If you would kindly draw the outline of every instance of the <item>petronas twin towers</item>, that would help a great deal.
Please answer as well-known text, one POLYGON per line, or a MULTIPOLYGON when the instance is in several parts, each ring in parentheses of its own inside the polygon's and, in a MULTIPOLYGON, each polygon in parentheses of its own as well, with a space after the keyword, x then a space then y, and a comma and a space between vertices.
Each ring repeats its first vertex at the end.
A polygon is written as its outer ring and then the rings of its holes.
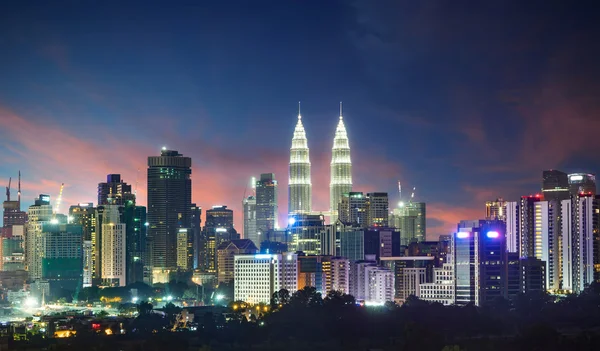
MULTIPOLYGON (((288 210, 289 214, 308 214, 312 213, 311 199, 312 195, 311 168, 308 143, 299 108, 298 120, 295 128, 290 151, 289 178, 289 185, 288 210)), ((340 104, 340 115, 333 142, 330 181, 330 206, 329 210, 332 224, 337 220, 337 207, 341 197, 345 193, 351 192, 352 188, 352 169, 349 142, 345 126, 343 120, 341 102, 340 104)))

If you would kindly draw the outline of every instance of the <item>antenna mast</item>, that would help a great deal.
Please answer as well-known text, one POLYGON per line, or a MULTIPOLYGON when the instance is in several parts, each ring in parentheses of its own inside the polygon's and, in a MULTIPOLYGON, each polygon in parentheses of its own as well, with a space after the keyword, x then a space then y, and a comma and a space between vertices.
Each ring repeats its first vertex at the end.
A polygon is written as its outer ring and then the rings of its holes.
POLYGON ((9 178, 9 182, 7 187, 6 188, 6 193, 7 201, 10 201, 10 192, 11 182, 12 178, 10 176, 9 178))
POLYGON ((21 201, 21 174, 19 169, 18 176, 18 202, 19 210, 21 209, 20 205, 21 201))

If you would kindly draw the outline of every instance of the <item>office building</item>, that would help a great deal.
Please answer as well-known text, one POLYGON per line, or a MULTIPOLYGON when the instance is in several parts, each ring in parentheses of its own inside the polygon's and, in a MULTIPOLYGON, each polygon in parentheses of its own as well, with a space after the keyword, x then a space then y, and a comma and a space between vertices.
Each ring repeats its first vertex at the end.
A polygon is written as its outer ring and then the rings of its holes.
POLYGON ((596 195, 597 191, 596 184, 596 179, 595 174, 583 173, 573 173, 568 175, 569 187, 570 195, 575 196, 581 194, 587 194, 596 195))
POLYGON ((381 258, 382 265, 388 268, 394 273, 395 291, 394 300, 400 304, 404 303, 410 295, 420 297, 420 285, 426 283, 432 282, 433 269, 435 262, 435 257, 431 256, 405 256, 403 257, 385 257, 381 258))
POLYGON ((453 268, 455 279, 455 304, 460 305, 465 305, 472 302, 479 306, 490 303, 499 297, 506 297, 506 259, 506 247, 505 224, 501 221, 461 221, 457 232, 453 235, 451 246, 453 268))
POLYGON ((10 271, 25 270, 25 253, 24 242, 26 235, 27 225, 12 225, 12 231, 11 236, 4 237, 0 236, 1 254, 0 271, 10 271))
POLYGON ((150 268, 147 264, 147 244, 146 239, 148 226, 146 212, 147 207, 127 204, 124 209, 124 217, 126 225, 126 246, 127 244, 126 257, 127 267, 126 280, 127 284, 139 282, 144 282, 144 274, 145 268, 151 272, 150 268))
POLYGON ((367 199, 362 192, 351 192, 347 193, 341 194, 338 205, 338 220, 345 225, 360 228, 366 228, 368 223, 367 199))
POLYGON ((290 152, 288 198, 288 212, 290 215, 295 214, 310 214, 312 209, 311 204, 312 195, 311 170, 309 151, 306 134, 302 122, 300 111, 298 113, 298 120, 294 132, 290 152))
POLYGON ((217 273, 217 247, 223 242, 240 239, 239 235, 233 227, 233 210, 227 208, 227 206, 213 206, 211 209, 206 211, 206 218, 205 225, 203 229, 203 237, 205 241, 203 263, 203 271, 211 273, 217 273))
POLYGON ((256 197, 251 195, 247 197, 243 200, 243 208, 244 218, 243 216, 244 223, 243 232, 244 238, 252 241, 255 245, 259 246, 262 240, 262 235, 259 234, 257 230, 256 207, 256 197))
POLYGON ((322 252, 320 247, 322 234, 325 230, 324 217, 321 215, 297 214, 289 218, 288 225, 288 235, 291 241, 289 244, 290 250, 296 252, 301 251, 309 255, 318 255, 322 252))
POLYGON ((549 201, 553 200, 558 201, 566 200, 570 198, 569 181, 567 174, 558 170, 543 170, 542 188, 542 192, 544 200, 549 201))
POLYGON ((82 226, 84 240, 92 240, 92 238, 95 234, 96 226, 96 207, 93 206, 93 203, 80 203, 77 205, 73 205, 69 207, 68 223, 82 226))
POLYGON ((93 246, 91 240, 83 240, 82 249, 83 261, 82 285, 84 288, 93 286, 93 273, 92 269, 93 263, 93 246))
POLYGON ((303 253, 298 255, 298 279, 297 288, 300 290, 308 286, 315 287, 318 292, 325 296, 331 291, 338 291, 349 295, 349 286, 350 262, 347 258, 325 255, 314 255, 308 256, 303 253))
POLYGON ((162 148, 160 156, 148 156, 148 169, 147 173, 148 183, 147 219, 149 224, 148 233, 152 245, 151 250, 153 270, 153 276, 168 280, 169 272, 177 268, 177 235, 180 228, 190 229, 191 225, 191 158, 185 157, 177 151, 162 148))
POLYGON ((401 202, 398 208, 393 209, 393 221, 392 225, 401 232, 402 238, 402 245, 407 245, 411 242, 416 241, 422 241, 426 240, 426 204, 423 202, 411 202, 405 203, 401 202))
POLYGON ((108 174, 106 183, 98 183, 98 206, 111 204, 116 205, 125 205, 129 201, 135 202, 135 195, 132 193, 131 186, 123 181, 120 174, 108 174))
POLYGON ((254 255, 258 253, 258 249, 252 241, 248 239, 238 239, 221 243, 217 249, 218 272, 217 277, 218 283, 231 283, 234 279, 234 257, 237 255, 254 255))
POLYGON ((239 300, 247 302, 251 304, 262 303, 270 303, 273 293, 283 289, 288 290, 291 294, 297 291, 298 263, 297 255, 292 253, 284 254, 268 254, 246 255, 238 255, 234 257, 234 300, 239 300))
POLYGON ((532 257, 525 258, 520 258, 519 265, 521 275, 520 284, 520 293, 524 294, 539 293, 545 293, 547 288, 546 279, 546 263, 538 258, 532 257))
POLYGON ((522 196, 519 202, 508 202, 506 205, 506 220, 507 248, 508 252, 515 252, 519 253, 520 257, 535 257, 536 243, 536 204, 544 199, 538 194, 536 195, 522 196))
POLYGON ((420 299, 429 302, 440 303, 445 306, 453 305, 455 303, 454 288, 455 290, 454 283, 453 264, 448 263, 444 263, 441 268, 433 268, 433 282, 420 284, 419 289, 419 295, 417 295, 420 299))
POLYGON ((383 257, 394 257, 401 256, 401 247, 400 243, 401 237, 401 232, 388 228, 357 229, 348 227, 340 229, 340 256, 346 257, 352 261, 364 260, 366 256, 371 255, 378 261, 383 257))
POLYGON ((83 278, 83 234, 82 227, 78 225, 66 224, 56 224, 46 222, 42 224, 42 233, 41 278, 48 281, 50 285, 50 294, 53 295, 63 290, 68 290, 73 291, 82 286, 83 278))
POLYGON ((486 220, 500 220, 506 223, 506 201, 501 198, 499 198, 493 201, 486 201, 486 220))
POLYGON ((122 222, 122 218, 123 206, 110 204, 112 205, 105 205, 98 207, 104 209, 101 221, 101 239, 100 243, 101 247, 98 253, 101 258, 100 262, 101 266, 100 272, 103 285, 108 286, 126 286, 126 252, 127 248, 126 243, 126 224, 122 222))
POLYGON ((366 198, 366 204, 367 214, 366 227, 383 227, 385 228, 389 226, 389 204, 388 193, 382 192, 373 192, 371 193, 367 193, 366 198))
POLYGON ((260 174, 260 178, 256 183, 256 225, 258 233, 264 233, 270 230, 278 229, 278 212, 277 197, 278 193, 277 188, 277 182, 273 173, 260 174))
POLYGON ((338 204, 341 200, 343 194, 352 192, 352 168, 350 150, 348 138, 342 115, 342 106, 340 102, 340 110, 339 121, 335 133, 332 150, 330 185, 330 224, 337 221, 338 204))
POLYGON ((26 247, 26 264, 30 280, 38 280, 42 278, 42 258, 44 253, 43 250, 43 225, 50 222, 53 217, 53 210, 50 204, 50 196, 48 195, 40 194, 33 204, 28 209, 28 218, 25 243, 26 247))

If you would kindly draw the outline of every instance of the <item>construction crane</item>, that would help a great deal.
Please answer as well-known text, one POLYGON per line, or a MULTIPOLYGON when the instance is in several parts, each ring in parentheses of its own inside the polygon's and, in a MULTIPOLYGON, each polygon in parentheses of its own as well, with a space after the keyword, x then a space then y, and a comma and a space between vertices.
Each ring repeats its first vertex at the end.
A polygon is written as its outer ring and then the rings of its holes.
POLYGON ((18 200, 19 210, 21 209, 20 205, 21 201, 21 174, 19 169, 18 176, 18 200))
POLYGON ((7 187, 6 188, 6 193, 7 201, 10 201, 10 192, 11 182, 12 178, 9 177, 9 182, 7 187))
POLYGON ((412 203, 412 201, 413 201, 416 189, 416 187, 413 187, 413 189, 410 199, 410 201, 408 202, 412 203))
POLYGON ((61 203, 64 186, 64 183, 61 183, 61 188, 60 186, 59 194, 57 198, 53 215, 53 219, 56 219, 56 215, 58 214, 60 203, 61 203))

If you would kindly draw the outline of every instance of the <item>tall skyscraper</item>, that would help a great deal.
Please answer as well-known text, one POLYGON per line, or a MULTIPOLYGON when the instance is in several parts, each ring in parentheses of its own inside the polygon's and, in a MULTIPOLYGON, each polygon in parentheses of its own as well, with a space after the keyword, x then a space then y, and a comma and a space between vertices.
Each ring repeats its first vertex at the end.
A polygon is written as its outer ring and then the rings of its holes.
POLYGON ((541 196, 539 195, 531 196, 522 196, 519 206, 519 233, 518 240, 519 238, 520 257, 536 257, 536 245, 537 240, 535 228, 536 214, 535 207, 536 209, 536 203, 541 201, 541 196))
POLYGON ((562 171, 556 170, 543 170, 542 189, 542 193, 545 200, 555 200, 560 201, 564 200, 569 199, 570 194, 569 189, 569 182, 568 175, 562 171))
POLYGON ((586 286, 593 282, 600 272, 595 269, 598 263, 598 247, 600 227, 600 197, 589 194, 581 194, 569 200, 562 200, 562 289, 576 293, 582 292, 586 286))
POLYGON ((506 222, 506 201, 501 198, 499 198, 493 201, 486 201, 486 219, 491 220, 500 220, 506 222))
POLYGON ((30 280, 38 280, 42 278, 42 258, 44 254, 43 249, 43 225, 50 222, 53 216, 53 209, 50 203, 50 196, 48 195, 40 194, 38 198, 35 200, 34 205, 31 205, 28 210, 28 216, 29 220, 27 224, 26 239, 25 238, 26 252, 26 265, 28 269, 30 280))
POLYGON ((148 171, 147 175, 148 181, 148 211, 147 216, 149 225, 148 235, 152 243, 152 254, 153 275, 168 279, 168 272, 177 268, 177 238, 178 230, 182 228, 190 229, 191 223, 191 158, 182 156, 178 151, 163 148, 160 156, 148 156, 148 171))
POLYGON ((389 227, 389 204, 388 193, 382 192, 373 192, 371 193, 367 193, 366 197, 367 213, 367 227, 389 227))
POLYGON ((311 211, 312 188, 311 177, 311 167, 306 134, 302 122, 299 107, 298 120, 294 132, 290 153, 289 176, 288 209, 288 214, 304 213, 309 214, 311 211))
POLYGON ((131 201, 135 202, 135 196, 131 190, 131 185, 129 185, 122 180, 120 174, 108 174, 106 183, 98 183, 98 206, 109 204, 124 205, 127 201, 131 201))
POLYGON ((338 205, 338 218, 344 225, 362 228, 367 227, 367 220, 368 216, 366 198, 362 192, 349 192, 341 195, 338 205))
POLYGON ((256 196, 251 195, 243 200, 244 222, 243 234, 245 239, 250 239, 258 248, 263 238, 266 238, 266 236, 259 235, 257 230, 256 211, 256 196))
POLYGON ((41 278, 49 281, 51 294, 54 295, 64 289, 74 291, 83 284, 83 244, 82 227, 78 225, 60 223, 58 224, 45 222, 42 226, 41 267, 41 278))
POLYGON ((338 205, 343 194, 352 192, 352 168, 350 150, 348 138, 342 115, 342 105, 340 101, 340 115, 333 142, 331 166, 330 187, 330 214, 331 212, 330 223, 337 221, 338 205))
POLYGON ((393 226, 401 232, 402 240, 401 238, 402 245, 407 245, 414 241, 422 241, 426 240, 426 203, 422 202, 411 202, 405 203, 401 202, 398 208, 393 209, 393 226))
POLYGON ((93 203, 79 203, 78 205, 74 205, 70 206, 69 211, 69 215, 68 220, 69 224, 81 225, 83 230, 83 241, 91 241, 93 236, 95 235, 96 227, 96 214, 95 216, 96 207, 93 206, 93 203))
POLYGON ((194 242, 194 260, 193 265, 194 269, 200 268, 200 255, 203 248, 203 244, 201 232, 201 215, 202 211, 201 207, 196 206, 196 204, 192 204, 191 213, 191 225, 193 234, 194 242))
POLYGON ((269 303, 274 292, 284 289, 288 290, 291 294, 297 291, 298 265, 297 255, 293 253, 287 253, 283 254, 235 255, 234 260, 234 301, 245 301, 252 304, 265 303, 269 303))
POLYGON ((596 186, 596 178, 594 174, 582 173, 574 173, 568 175, 569 187, 571 195, 575 196, 582 193, 596 195, 597 191, 596 186))
POLYGON ((277 182, 273 173, 260 174, 260 178, 256 183, 256 225, 258 233, 266 233, 267 231, 277 229, 278 225, 277 182))
POLYGON ((289 218, 288 227, 288 232, 291 239, 290 248, 292 252, 301 251, 309 255, 319 255, 321 252, 321 237, 325 231, 324 217, 321 215, 299 214, 289 218))
POLYGON ((127 264, 126 257, 126 223, 123 222, 122 214, 123 206, 117 205, 104 205, 104 217, 102 222, 101 255, 102 255, 101 264, 102 279, 106 286, 126 286, 126 268, 127 264))

